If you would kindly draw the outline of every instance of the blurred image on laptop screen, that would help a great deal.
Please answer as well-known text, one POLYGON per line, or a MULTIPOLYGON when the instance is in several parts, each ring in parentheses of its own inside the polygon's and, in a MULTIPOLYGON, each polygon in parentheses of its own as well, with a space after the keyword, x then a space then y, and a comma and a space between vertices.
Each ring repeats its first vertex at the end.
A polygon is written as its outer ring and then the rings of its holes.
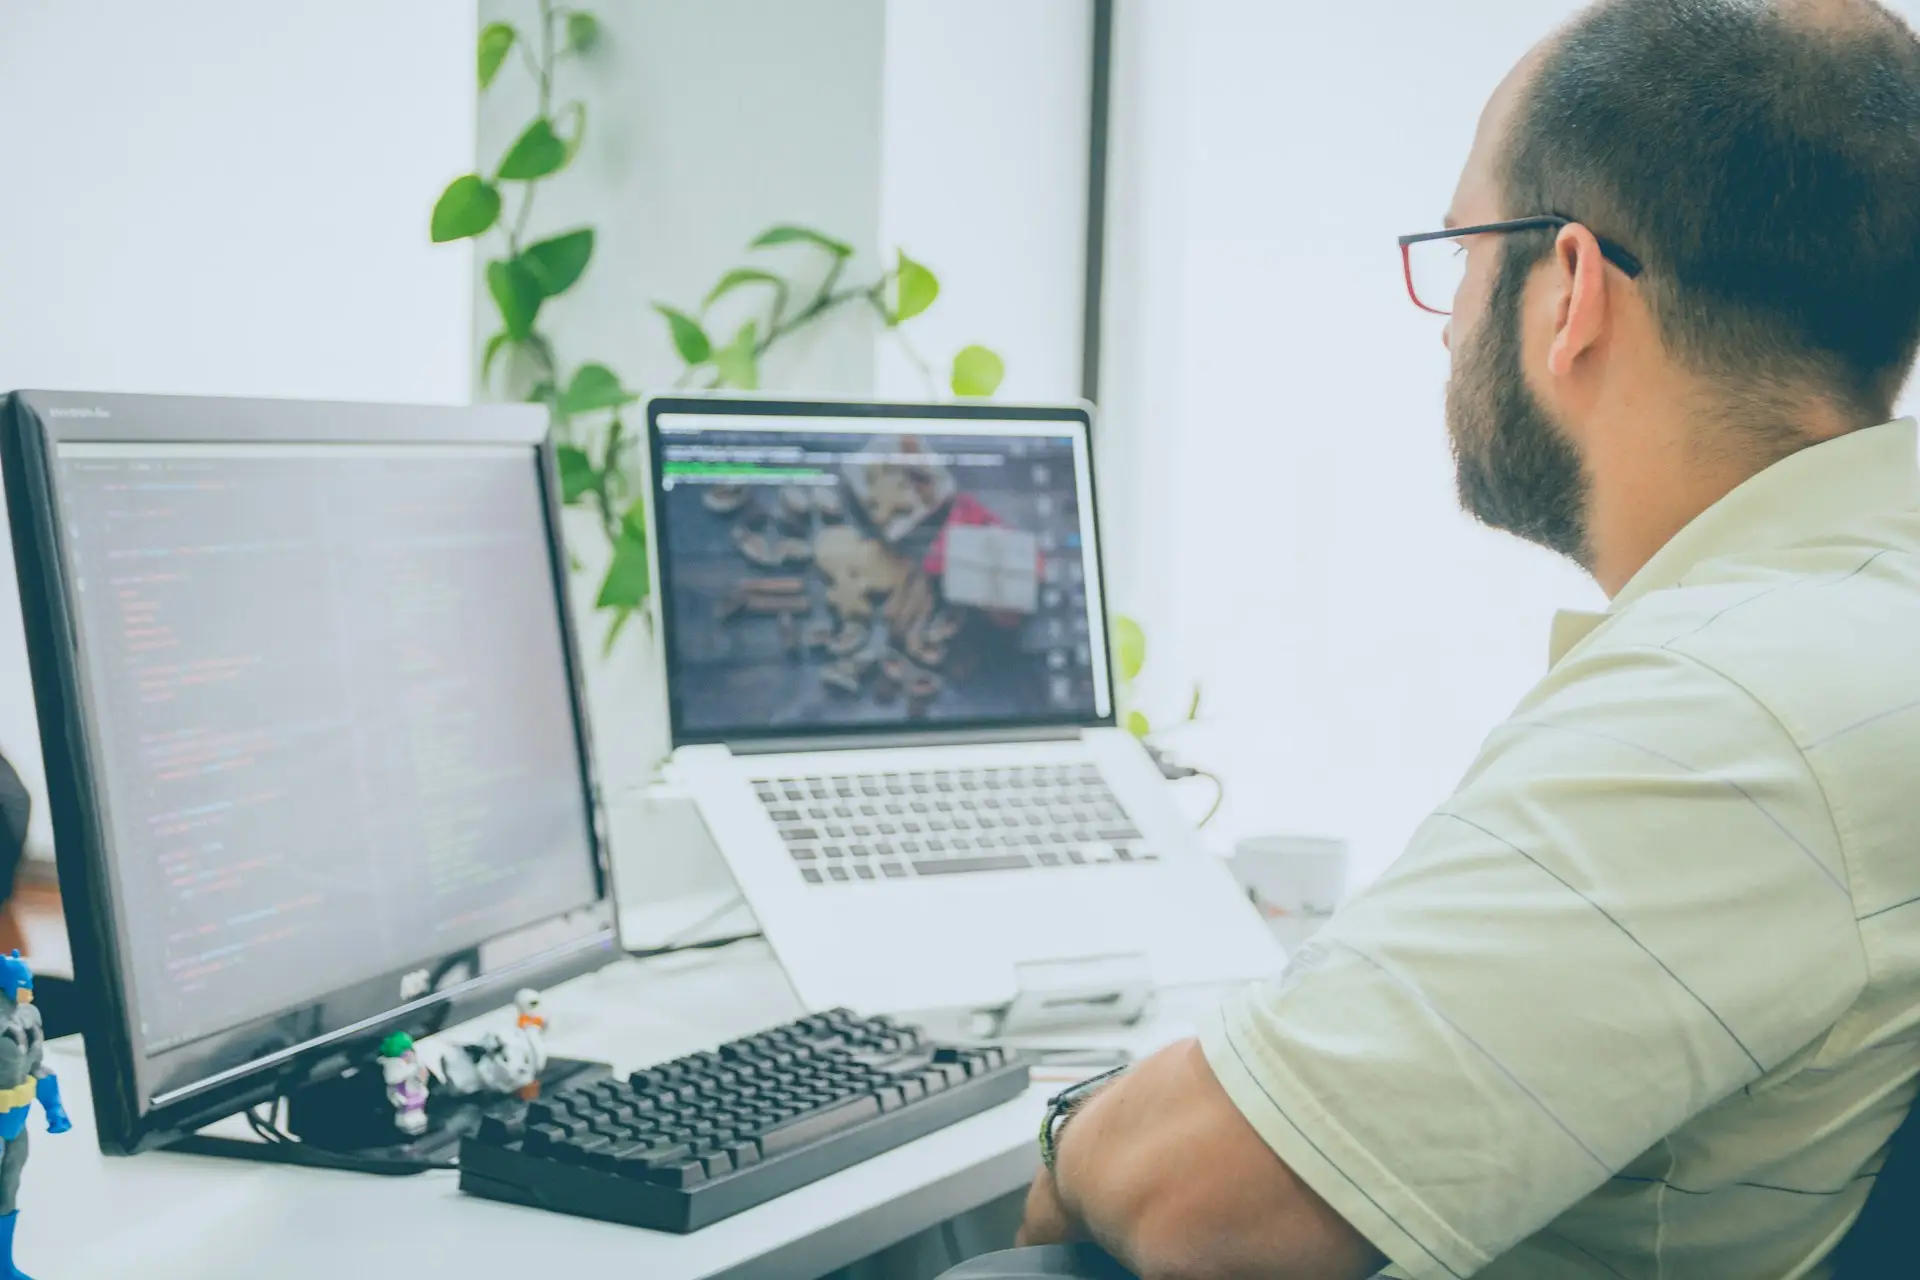
POLYGON ((905 728, 1008 727, 1090 723, 1108 712, 1099 609, 1084 436, 1061 423, 955 422, 760 419, 735 426, 706 417, 681 423, 662 418, 655 459, 661 574, 678 742, 905 728))

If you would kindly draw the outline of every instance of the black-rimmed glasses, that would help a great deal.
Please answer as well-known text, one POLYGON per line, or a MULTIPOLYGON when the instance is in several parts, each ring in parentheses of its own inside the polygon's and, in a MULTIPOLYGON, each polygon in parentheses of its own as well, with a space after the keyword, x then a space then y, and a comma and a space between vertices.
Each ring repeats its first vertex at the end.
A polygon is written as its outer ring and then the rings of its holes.
MULTIPOLYGON (((1398 238, 1409 296, 1417 307, 1437 315, 1450 315, 1454 298, 1464 278, 1466 259, 1462 237, 1484 234, 1501 234, 1540 229, 1557 229, 1573 224, 1576 220, 1554 215, 1540 215, 1504 221, 1402 236, 1398 238)), ((1603 257, 1632 279, 1644 270, 1641 261, 1625 248, 1607 238, 1595 236, 1603 257)))

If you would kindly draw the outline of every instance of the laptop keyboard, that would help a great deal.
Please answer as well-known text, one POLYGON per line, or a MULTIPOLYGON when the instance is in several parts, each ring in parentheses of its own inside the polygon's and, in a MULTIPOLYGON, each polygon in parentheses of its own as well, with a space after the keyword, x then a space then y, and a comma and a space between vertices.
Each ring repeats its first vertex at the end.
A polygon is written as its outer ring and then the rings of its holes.
POLYGON ((805 880, 815 885, 870 882, 963 873, 1096 864, 1154 862, 1157 858, 1093 764, 807 776, 754 779, 755 791, 805 880))

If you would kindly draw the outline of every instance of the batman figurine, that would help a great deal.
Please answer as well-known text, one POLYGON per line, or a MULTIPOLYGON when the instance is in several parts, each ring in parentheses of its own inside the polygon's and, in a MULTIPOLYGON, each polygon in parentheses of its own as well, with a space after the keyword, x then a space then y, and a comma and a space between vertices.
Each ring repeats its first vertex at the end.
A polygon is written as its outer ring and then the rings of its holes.
POLYGON ((17 949, 8 956, 0 956, 0 1280, 30 1280, 13 1264, 13 1247, 17 1218, 17 1194, 28 1153, 27 1118, 36 1098, 44 1109, 49 1134, 62 1134, 72 1127, 62 1103, 57 1078, 43 1063, 44 1037, 40 1015, 33 1003, 33 975, 17 949))

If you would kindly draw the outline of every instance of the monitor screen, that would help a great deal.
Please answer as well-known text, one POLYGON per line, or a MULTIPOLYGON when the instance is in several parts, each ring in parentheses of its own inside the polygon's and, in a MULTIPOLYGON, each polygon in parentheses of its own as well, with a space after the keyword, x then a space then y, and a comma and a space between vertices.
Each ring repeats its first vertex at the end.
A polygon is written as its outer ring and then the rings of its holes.
POLYGON ((924 730, 1092 725, 1111 715, 1086 429, 1083 418, 833 416, 661 411, 653 424, 655 520, 676 743, 924 730))
POLYGON ((596 879, 534 453, 517 447, 70 444, 55 452, 70 575, 109 851, 117 880, 137 1049, 150 1056, 593 901, 596 879))

